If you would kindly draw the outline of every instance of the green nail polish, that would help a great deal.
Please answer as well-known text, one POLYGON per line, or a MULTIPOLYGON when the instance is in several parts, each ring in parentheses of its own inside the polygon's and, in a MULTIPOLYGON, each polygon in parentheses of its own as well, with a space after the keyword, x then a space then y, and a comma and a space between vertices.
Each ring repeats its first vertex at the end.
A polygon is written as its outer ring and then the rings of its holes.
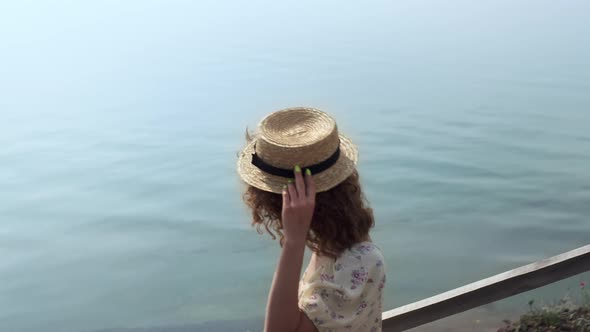
POLYGON ((282 189, 285 190, 287 189, 287 185, 283 185, 282 189))
POLYGON ((301 169, 299 165, 296 165, 295 168, 295 172, 301 172, 301 169))
POLYGON ((306 173, 307 175, 311 175, 312 174, 310 169, 308 169, 310 168, 306 169, 306 173))
POLYGON ((293 183, 293 180, 292 179, 288 179, 288 183, 291 184, 293 183))

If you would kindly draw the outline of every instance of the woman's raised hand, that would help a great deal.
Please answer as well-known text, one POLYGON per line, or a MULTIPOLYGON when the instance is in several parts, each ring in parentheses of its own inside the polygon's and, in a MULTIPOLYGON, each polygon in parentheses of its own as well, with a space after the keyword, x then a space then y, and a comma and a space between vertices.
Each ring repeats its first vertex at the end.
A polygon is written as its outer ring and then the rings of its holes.
POLYGON ((300 244, 305 243, 310 226, 314 211, 315 205, 316 188, 310 170, 306 168, 304 176, 300 167, 295 165, 295 182, 291 181, 283 188, 282 195, 283 199, 282 212, 282 217, 283 231, 285 238, 285 243, 295 243, 300 244))

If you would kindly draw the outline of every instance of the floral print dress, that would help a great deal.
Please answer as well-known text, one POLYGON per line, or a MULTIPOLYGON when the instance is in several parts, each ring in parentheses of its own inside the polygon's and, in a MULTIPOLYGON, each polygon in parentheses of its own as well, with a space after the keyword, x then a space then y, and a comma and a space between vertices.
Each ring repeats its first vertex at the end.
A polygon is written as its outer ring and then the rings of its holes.
POLYGON ((363 331, 376 332, 382 330, 381 316, 382 312, 382 292, 386 280, 383 256, 380 249, 370 242, 360 242, 345 251, 336 259, 317 255, 317 268, 313 271, 309 271, 309 265, 304 273, 299 285, 299 307, 315 325, 319 332, 363 331))

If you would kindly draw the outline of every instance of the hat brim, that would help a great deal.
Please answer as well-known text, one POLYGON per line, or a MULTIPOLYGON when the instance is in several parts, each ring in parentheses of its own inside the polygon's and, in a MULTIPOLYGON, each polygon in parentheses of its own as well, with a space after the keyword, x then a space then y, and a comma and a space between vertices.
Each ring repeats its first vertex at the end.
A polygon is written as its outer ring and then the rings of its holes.
MULTIPOLYGON (((340 134, 340 155, 335 164, 328 169, 320 173, 312 175, 316 188, 316 192, 321 192, 329 190, 345 180, 354 172, 358 158, 358 152, 357 148, 350 139, 340 134)), ((261 170, 251 163, 255 145, 255 139, 244 148, 240 154, 238 159, 237 168, 239 174, 243 181, 250 185, 262 190, 275 193, 281 193, 283 187, 287 182, 288 178, 272 175, 261 170)))

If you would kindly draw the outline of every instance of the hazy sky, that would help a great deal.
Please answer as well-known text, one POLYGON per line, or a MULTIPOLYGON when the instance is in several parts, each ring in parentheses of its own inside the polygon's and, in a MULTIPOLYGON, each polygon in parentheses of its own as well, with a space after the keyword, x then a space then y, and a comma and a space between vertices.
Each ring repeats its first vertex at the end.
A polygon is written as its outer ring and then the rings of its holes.
MULTIPOLYGON (((255 95, 267 93, 286 95, 276 87, 276 79, 303 82, 316 73, 319 65, 324 73, 331 66, 347 65, 351 80, 368 72, 379 71, 380 62, 394 62, 418 72, 420 68, 464 64, 479 66, 509 65, 519 70, 541 70, 547 66, 576 67, 581 79, 587 79, 590 74, 590 1, 466 1, 366 1, 362 2, 320 1, 28 1, 21 0, 0 2, 0 109, 21 112, 28 110, 33 112, 94 106, 106 110, 122 103, 130 105, 149 96, 156 102, 167 95, 162 104, 180 100, 205 105, 206 101, 224 99, 229 89, 255 95)), ((300 87, 299 93, 304 96, 309 92, 300 87)), ((335 67, 333 72, 342 71, 342 67, 335 67)))

